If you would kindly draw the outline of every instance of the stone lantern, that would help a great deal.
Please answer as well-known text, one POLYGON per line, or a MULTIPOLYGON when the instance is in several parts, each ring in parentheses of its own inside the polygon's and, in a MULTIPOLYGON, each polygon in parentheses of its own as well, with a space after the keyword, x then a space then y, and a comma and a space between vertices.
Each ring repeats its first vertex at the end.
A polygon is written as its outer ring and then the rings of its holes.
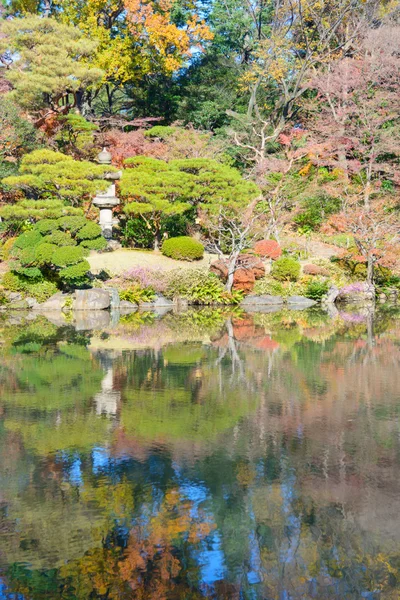
MULTIPOLYGON (((102 235, 108 240, 112 240, 113 216, 113 208, 119 205, 120 201, 116 196, 116 188, 115 183, 111 183, 108 189, 104 192, 98 192, 96 196, 93 199, 93 204, 100 209, 100 213, 99 224, 102 230, 102 235)), ((111 154, 104 147, 97 157, 98 162, 103 165, 111 164, 111 154)), ((121 175, 121 171, 114 173, 108 173, 105 175, 105 179, 114 182, 120 179, 121 175)))

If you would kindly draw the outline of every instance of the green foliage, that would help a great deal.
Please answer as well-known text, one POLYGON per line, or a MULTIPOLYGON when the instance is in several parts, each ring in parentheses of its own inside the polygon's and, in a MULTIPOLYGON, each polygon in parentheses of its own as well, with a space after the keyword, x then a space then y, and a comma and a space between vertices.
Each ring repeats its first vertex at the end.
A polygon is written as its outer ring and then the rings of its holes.
POLYGON ((73 234, 76 233, 86 225, 87 221, 85 217, 81 216, 63 216, 58 219, 57 223, 57 227, 64 231, 68 231, 73 234))
POLYGON ((83 252, 82 248, 76 246, 74 247, 61 247, 55 250, 52 256, 52 262, 55 266, 60 267, 66 267, 70 265, 75 265, 83 260, 83 252))
POLYGON ((57 230, 50 234, 44 237, 43 241, 49 244, 54 244, 58 246, 74 246, 77 244, 76 239, 72 238, 70 234, 59 230, 57 230))
POLYGON ((101 234, 101 229, 99 225, 93 222, 88 222, 77 232, 76 237, 79 240, 92 240, 99 237, 101 234))
POLYGON ((69 96, 91 84, 99 82, 102 76, 102 71, 92 67, 88 60, 95 50, 97 44, 86 36, 76 27, 69 26, 50 18, 44 19, 33 15, 3 21, 1 29, 4 39, 0 45, 0 53, 10 49, 15 58, 6 76, 13 85, 13 91, 9 94, 20 106, 34 112, 48 106, 57 105, 63 97, 67 100, 69 96))
MULTIPOLYGON (((87 220, 81 216, 67 216, 60 218, 43 220, 35 224, 33 230, 27 231, 20 235, 13 243, 12 254, 13 260, 10 264, 12 272, 9 276, 12 285, 20 287, 21 291, 28 293, 25 284, 28 279, 34 282, 48 282, 52 284, 48 287, 54 292, 57 287, 70 286, 80 286, 88 283, 87 273, 90 269, 90 264, 83 258, 91 249, 104 248, 106 242, 103 237, 99 235, 101 231, 98 225, 87 220), (79 235, 84 238, 82 244, 77 245, 79 235), (46 235, 50 230, 51 234, 46 235), (88 244, 85 248, 84 243, 88 244)), ((43 293, 40 289, 38 293, 43 293)))
POLYGON ((326 217, 337 212, 341 209, 342 203, 342 199, 322 194, 308 198, 302 203, 302 210, 294 219, 294 221, 304 232, 317 230, 324 221, 326 217))
POLYGON ((2 166, 0 170, 0 178, 14 174, 10 171, 14 168, 14 163, 3 163, 2 160, 19 160, 22 155, 35 149, 37 145, 37 133, 33 125, 28 121, 21 117, 20 112, 15 104, 9 99, 2 97, 0 104, 0 163, 2 166))
POLYGON ((43 219, 45 220, 41 220, 36 224, 35 229, 41 233, 43 235, 47 235, 52 233, 60 227, 55 219, 43 219))
POLYGON ((21 249, 32 248, 38 244, 42 239, 40 232, 35 230, 36 231, 27 231, 22 234, 15 240, 14 244, 14 248, 21 249))
POLYGON ((107 246, 107 242, 105 238, 101 236, 97 238, 88 240, 83 240, 79 245, 88 250, 92 250, 99 251, 104 250, 107 246))
POLYGON ((319 279, 313 278, 307 284, 305 292, 305 296, 316 301, 320 301, 322 297, 326 295, 329 289, 329 282, 325 279, 319 279))
POLYGON ((74 204, 89 196, 93 196, 99 191, 105 191, 110 184, 103 177, 108 172, 116 171, 113 167, 89 162, 75 160, 70 156, 47 149, 34 151, 24 156, 21 161, 18 175, 4 178, 2 183, 12 189, 27 191, 39 198, 45 196, 50 193, 67 200, 74 204))
MULTIPOLYGON (((123 246, 132 246, 142 248, 152 248, 154 241, 154 224, 149 225, 144 221, 142 217, 131 217, 125 221, 121 233, 123 246)), ((166 236, 169 238, 183 236, 188 233, 189 226, 194 223, 194 210, 190 209, 183 214, 170 216, 162 216, 160 220, 160 237, 166 236)))
POLYGON ((120 291, 119 295, 121 300, 128 301, 133 303, 138 304, 142 302, 150 302, 154 300, 155 296, 154 290, 150 287, 146 288, 142 288, 139 284, 135 284, 128 288, 120 291))
POLYGON ((154 126, 147 131, 143 134, 147 137, 158 138, 162 140, 166 140, 167 139, 173 135, 176 129, 176 128, 169 126, 154 126))
POLYGON ((60 150, 67 153, 83 158, 92 158, 95 152, 95 141, 94 132, 98 130, 98 126, 85 119, 82 115, 72 112, 59 118, 61 128, 55 138, 60 150))
POLYGON ((57 285, 51 281, 45 280, 41 280, 34 282, 30 279, 12 272, 8 272, 3 276, 2 283, 4 288, 12 292, 20 292, 29 297, 33 297, 39 302, 43 302, 45 301, 57 292, 57 285))
POLYGON ((5 221, 6 225, 11 229, 17 225, 21 228, 24 224, 33 220, 56 219, 66 215, 83 215, 82 209, 76 207, 66 206, 62 200, 52 198, 41 200, 23 200, 19 201, 15 204, 9 205, 5 205, 0 208, 0 215, 5 221))
POLYGON ((167 274, 167 282, 165 294, 168 298, 180 297, 186 299, 193 304, 204 305, 223 304, 221 305, 239 304, 243 296, 242 292, 234 292, 230 293, 226 291, 221 281, 213 274, 204 269, 189 269, 173 271, 167 274))
POLYGON ((204 254, 204 247, 200 242, 192 238, 185 236, 173 238, 165 240, 162 246, 162 252, 164 255, 177 260, 187 260, 189 261, 201 259, 204 254))
POLYGON ((59 276, 62 281, 68 285, 73 287, 78 286, 84 285, 87 281, 87 274, 90 270, 90 265, 86 260, 82 260, 82 261, 74 265, 66 267, 59 272, 59 276))
POLYGON ((211 159, 191 159, 173 160, 168 163, 156 159, 138 156, 125 161, 126 166, 131 167, 125 170, 120 187, 122 195, 130 200, 125 206, 124 211, 129 216, 141 216, 156 237, 161 233, 161 217, 182 215, 194 206, 200 206, 205 210, 217 214, 222 208, 226 211, 242 210, 260 194, 259 188, 253 183, 243 179, 237 170, 211 159))
POLYGON ((281 257, 273 263, 271 272, 273 277, 279 281, 295 281, 299 278, 300 272, 300 263, 292 257, 286 256, 281 257))
MULTIPOLYGON (((50 265, 53 261, 53 256, 58 247, 54 244, 44 242, 39 244, 39 245, 35 247, 35 260, 39 266, 50 265)), ((68 249, 71 250, 71 248, 68 249)))

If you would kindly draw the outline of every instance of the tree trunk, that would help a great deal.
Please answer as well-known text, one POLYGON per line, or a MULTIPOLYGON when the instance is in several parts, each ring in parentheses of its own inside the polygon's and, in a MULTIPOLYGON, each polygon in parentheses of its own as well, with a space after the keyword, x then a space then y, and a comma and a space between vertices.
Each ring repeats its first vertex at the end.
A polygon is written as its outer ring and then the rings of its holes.
POLYGON ((159 251, 161 246, 161 235, 159 230, 155 233, 154 242, 154 249, 155 251, 159 251))
POLYGON ((234 277, 234 275, 239 254, 239 251, 233 254, 229 260, 228 265, 228 275, 225 287, 226 291, 230 292, 231 293, 233 285, 234 277))
POLYGON ((367 262, 367 283, 371 285, 373 285, 374 281, 374 257, 369 252, 367 262))

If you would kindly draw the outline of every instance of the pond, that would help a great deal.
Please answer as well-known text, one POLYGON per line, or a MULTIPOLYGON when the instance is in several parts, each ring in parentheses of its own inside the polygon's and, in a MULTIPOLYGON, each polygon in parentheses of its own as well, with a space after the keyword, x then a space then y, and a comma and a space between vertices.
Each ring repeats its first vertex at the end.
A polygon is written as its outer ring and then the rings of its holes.
POLYGON ((152 313, 134 313, 104 327, 89 329, 42 316, 12 317, 5 315, 0 323, 0 598, 14 600, 164 600, 192 600, 397 599, 400 593, 400 312, 393 310, 370 315, 339 314, 334 318, 317 311, 247 314, 222 310, 192 311, 160 317, 152 313))

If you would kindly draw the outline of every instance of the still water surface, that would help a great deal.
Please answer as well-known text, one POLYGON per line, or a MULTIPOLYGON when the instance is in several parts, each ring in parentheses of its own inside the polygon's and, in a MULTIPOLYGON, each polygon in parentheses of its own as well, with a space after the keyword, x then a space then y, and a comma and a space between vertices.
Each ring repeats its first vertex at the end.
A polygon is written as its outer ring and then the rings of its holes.
POLYGON ((400 598, 400 313, 378 314, 374 320, 348 314, 334 319, 317 312, 287 312, 250 316, 214 311, 200 311, 157 318, 150 314, 126 316, 115 326, 91 331, 39 317, 31 321, 5 319, 0 324, 0 599, 18 600, 186 600, 396 599, 400 598))

